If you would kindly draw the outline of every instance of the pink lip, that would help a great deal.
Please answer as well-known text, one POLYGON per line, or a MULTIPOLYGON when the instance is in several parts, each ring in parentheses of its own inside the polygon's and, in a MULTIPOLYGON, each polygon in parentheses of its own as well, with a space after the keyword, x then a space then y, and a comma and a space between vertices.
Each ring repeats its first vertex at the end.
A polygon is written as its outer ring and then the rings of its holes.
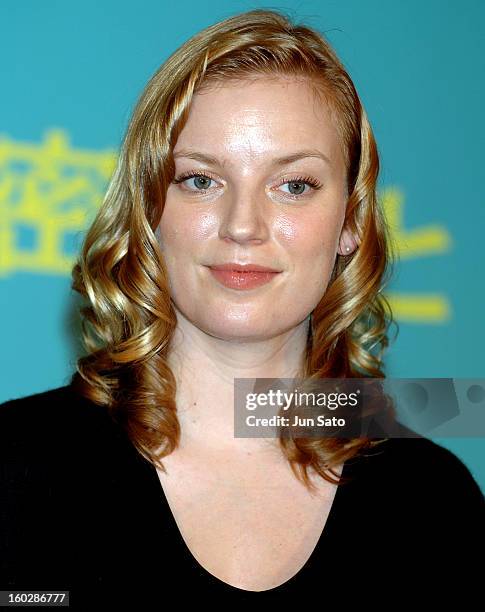
POLYGON ((211 274, 223 285, 229 288, 240 290, 248 290, 265 284, 271 281, 280 272, 278 271, 253 264, 248 264, 244 266, 236 264, 224 264, 209 267, 211 274))
POLYGON ((216 264, 208 266, 212 269, 217 270, 231 271, 246 272, 267 272, 276 273, 280 271, 278 270, 250 263, 246 264, 241 264, 233 263, 229 262, 224 264, 216 264))

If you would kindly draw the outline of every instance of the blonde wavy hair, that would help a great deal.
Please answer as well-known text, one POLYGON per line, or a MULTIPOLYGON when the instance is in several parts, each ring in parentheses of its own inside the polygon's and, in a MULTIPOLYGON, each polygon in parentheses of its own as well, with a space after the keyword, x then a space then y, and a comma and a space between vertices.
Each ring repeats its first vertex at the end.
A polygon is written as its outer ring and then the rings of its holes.
MULTIPOLYGON (((394 262, 389 232, 375 192, 380 162, 372 130, 351 78, 324 37, 315 29, 293 23, 288 16, 278 11, 258 9, 233 16, 200 31, 175 51, 150 79, 134 109, 105 198, 87 234, 72 272, 72 287, 89 302, 81 308, 82 334, 87 353, 78 359, 71 383, 75 390, 94 403, 103 405, 124 429, 138 452, 163 471, 161 460, 179 445, 180 430, 175 399, 176 380, 167 360, 177 319, 169 289, 167 272, 156 233, 162 215, 166 191, 174 176, 173 148, 186 122, 193 94, 211 85, 256 78, 303 77, 328 105, 341 139, 347 170, 348 201, 344 223, 355 235, 360 246, 350 255, 337 257, 326 292, 311 315, 302 375, 307 378, 369 377, 384 378, 382 355, 388 343, 388 328, 394 317, 382 290, 394 262)), ((295 475, 310 488, 309 468, 331 483, 341 482, 333 468, 379 442, 366 438, 280 438, 279 444, 295 475)))

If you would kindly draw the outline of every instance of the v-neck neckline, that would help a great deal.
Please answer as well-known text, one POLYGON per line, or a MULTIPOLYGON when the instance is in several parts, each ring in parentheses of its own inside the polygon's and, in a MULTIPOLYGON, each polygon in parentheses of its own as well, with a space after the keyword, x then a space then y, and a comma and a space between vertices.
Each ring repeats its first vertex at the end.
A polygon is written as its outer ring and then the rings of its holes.
MULTIPOLYGON (((155 481, 161 508, 161 521, 167 519, 167 523, 165 533, 169 533, 174 543, 182 553, 183 562, 189 570, 194 571, 212 587, 229 592, 244 594, 282 592, 293 587, 298 582, 305 579, 315 565, 326 541, 330 541, 331 535, 336 529, 338 520, 342 513, 342 509, 347 493, 347 489, 352 483, 338 485, 324 526, 311 553, 301 568, 286 581, 275 587, 261 591, 254 591, 240 588, 223 581, 208 570, 198 561, 188 546, 178 526, 156 468, 153 464, 149 463, 151 474, 155 481)), ((344 462, 341 474, 341 478, 355 477, 353 459, 344 462)))

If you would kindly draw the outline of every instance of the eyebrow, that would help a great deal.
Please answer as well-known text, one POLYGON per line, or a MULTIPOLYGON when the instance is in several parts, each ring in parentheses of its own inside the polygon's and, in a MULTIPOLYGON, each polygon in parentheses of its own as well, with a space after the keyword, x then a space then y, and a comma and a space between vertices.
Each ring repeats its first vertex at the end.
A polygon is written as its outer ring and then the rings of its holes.
MULTIPOLYGON (((291 154, 274 158, 270 161, 270 165, 275 166, 283 166, 294 162, 304 158, 309 158, 309 157, 321 159, 331 166, 332 165, 329 158, 325 154, 318 150, 314 149, 304 149, 291 154)), ((174 158, 178 158, 183 157, 191 159, 216 166, 224 166, 216 157, 196 151, 185 149, 186 150, 181 150, 174 154, 174 158)))

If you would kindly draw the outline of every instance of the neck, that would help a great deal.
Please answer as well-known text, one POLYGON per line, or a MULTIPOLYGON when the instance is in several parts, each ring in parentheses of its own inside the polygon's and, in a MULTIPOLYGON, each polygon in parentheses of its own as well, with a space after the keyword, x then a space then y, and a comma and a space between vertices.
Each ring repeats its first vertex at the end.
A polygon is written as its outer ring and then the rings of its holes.
POLYGON ((260 340, 222 339, 209 335, 193 325, 179 313, 178 322, 171 345, 168 362, 174 374, 177 385, 176 400, 178 417, 181 427, 181 448, 196 448, 209 451, 228 450, 245 453, 264 452, 274 448, 276 440, 234 438, 234 378, 291 378, 300 376, 307 341, 309 318, 287 332, 269 339, 260 340))

